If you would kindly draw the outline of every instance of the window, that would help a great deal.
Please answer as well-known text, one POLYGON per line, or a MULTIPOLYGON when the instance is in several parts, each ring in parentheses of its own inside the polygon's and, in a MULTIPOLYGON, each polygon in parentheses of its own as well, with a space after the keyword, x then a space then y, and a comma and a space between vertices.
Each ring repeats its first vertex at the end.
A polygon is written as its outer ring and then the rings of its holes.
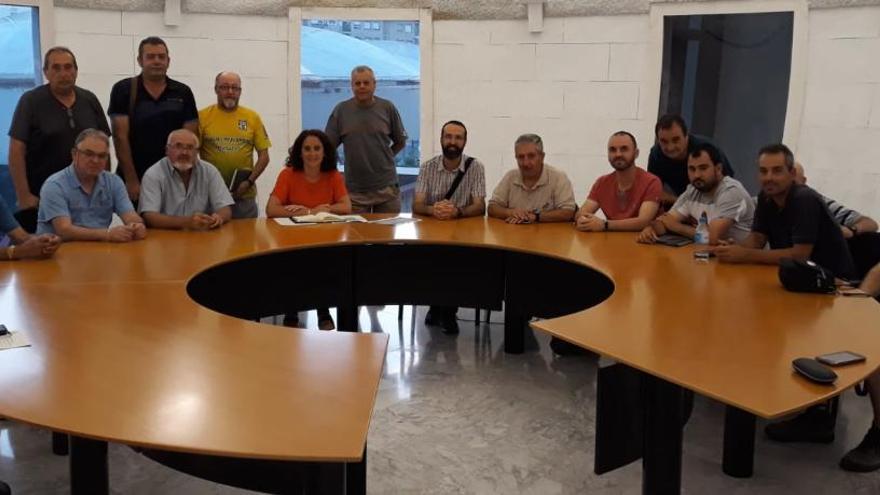
POLYGON ((794 30, 794 12, 767 12, 759 13, 693 15, 671 15, 663 17, 663 51, 659 114, 678 113, 684 117, 693 133, 711 137, 728 156, 739 180, 754 194, 758 191, 755 157, 758 149, 765 144, 782 141, 786 124, 792 69, 792 53, 794 30))
POLYGON ((9 160, 8 154, 9 140, 7 133, 15 107, 21 95, 26 91, 42 83, 40 52, 40 35, 39 8, 31 6, 0 4, 0 131, 0 194, 11 208, 15 208, 15 197, 8 166, 9 160))

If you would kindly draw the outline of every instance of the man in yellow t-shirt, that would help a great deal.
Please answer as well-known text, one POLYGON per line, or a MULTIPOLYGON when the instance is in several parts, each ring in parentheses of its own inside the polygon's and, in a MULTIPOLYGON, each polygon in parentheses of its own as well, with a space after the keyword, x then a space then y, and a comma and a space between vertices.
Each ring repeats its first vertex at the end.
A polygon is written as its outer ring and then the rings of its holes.
POLYGON ((217 104, 202 109, 199 113, 199 128, 201 136, 200 156, 202 160, 213 164, 220 172, 228 187, 232 186, 233 175, 247 174, 245 179, 238 184, 235 190, 230 190, 236 203, 232 207, 232 218, 257 218, 259 210, 256 203, 256 193, 255 182, 265 169, 269 161, 268 150, 272 145, 259 115, 255 111, 238 105, 242 89, 240 76, 233 72, 220 72, 215 79, 215 92, 217 96, 217 104), (254 163, 254 150, 257 154, 257 159, 254 163))

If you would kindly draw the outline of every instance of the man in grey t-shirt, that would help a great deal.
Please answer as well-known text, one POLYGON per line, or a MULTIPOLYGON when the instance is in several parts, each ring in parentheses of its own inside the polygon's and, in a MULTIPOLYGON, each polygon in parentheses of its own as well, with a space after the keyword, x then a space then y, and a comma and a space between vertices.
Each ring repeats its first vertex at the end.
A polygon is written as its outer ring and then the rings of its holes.
POLYGON ((691 238, 695 237, 695 228, 691 222, 696 221, 705 213, 708 221, 709 235, 709 244, 716 244, 720 241, 732 238, 740 243, 750 234, 755 210, 755 204, 751 197, 739 181, 724 175, 721 156, 717 149, 709 143, 700 143, 689 152, 687 168, 690 183, 684 192, 679 196, 669 212, 663 215, 642 230, 639 236, 639 242, 652 243, 656 241, 658 236, 670 232, 691 238))
POLYGON ((351 71, 352 98, 337 104, 329 117, 325 131, 333 145, 343 145, 345 164, 345 178, 354 213, 398 213, 401 207, 399 187, 394 158, 405 146, 407 135, 398 111, 391 101, 375 96, 376 81, 372 69, 366 66, 358 66, 351 71))

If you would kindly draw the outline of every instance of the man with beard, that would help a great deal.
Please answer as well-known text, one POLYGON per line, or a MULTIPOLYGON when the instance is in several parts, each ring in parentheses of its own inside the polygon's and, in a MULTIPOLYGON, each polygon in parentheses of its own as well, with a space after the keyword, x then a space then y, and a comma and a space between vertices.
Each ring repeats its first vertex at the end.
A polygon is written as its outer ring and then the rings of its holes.
POLYGON ((694 225, 705 212, 708 221, 709 237, 709 244, 715 245, 721 240, 733 239, 738 242, 743 241, 750 233, 755 209, 754 202, 740 182, 723 174, 723 166, 718 150, 710 143, 700 143, 690 152, 687 166, 690 184, 683 194, 678 197, 671 210, 654 221, 639 234, 639 242, 654 243, 660 235, 670 232, 691 238, 696 234, 694 225))
MULTIPOLYGON (((443 153, 421 164, 412 208, 414 213, 433 217, 439 220, 449 220, 459 218, 485 215, 485 177, 483 165, 475 158, 464 155, 463 151, 467 141, 467 130, 464 124, 453 119, 442 126, 440 141, 443 153)), ((441 325, 446 333, 455 334, 459 332, 455 307, 431 306, 425 320, 426 325, 441 325)))
POLYGON ((77 86, 78 65, 73 52, 67 48, 58 46, 49 49, 45 54, 43 70, 47 83, 23 94, 16 107, 9 130, 9 170, 16 194, 19 211, 16 215, 25 231, 33 233, 36 228, 39 193, 46 179, 51 175, 64 169, 70 162, 70 152, 78 135, 85 129, 94 128, 109 134, 110 130, 100 102, 93 93, 77 86))
POLYGON ((111 118, 116 155, 119 163, 117 172, 124 180, 130 198, 135 202, 139 196, 140 181, 146 170, 164 156, 163 151, 169 132, 185 127, 194 133, 198 133, 198 113, 191 88, 166 76, 170 63, 170 56, 166 43, 159 37, 147 37, 139 43, 137 61, 142 70, 138 77, 121 79, 112 87, 108 112, 111 118))
POLYGON ((121 179, 107 170, 109 159, 109 138, 103 131, 95 129, 85 129, 76 139, 71 151, 73 164, 47 178, 40 192, 41 200, 38 215, 37 234, 57 234, 63 241, 91 241, 124 242, 143 239, 147 234, 142 219, 135 211, 121 179), (114 212, 122 219, 123 225, 111 227, 114 212))
POLYGON ((148 169, 144 175, 140 192, 140 210, 148 226, 155 228, 197 230, 208 230, 217 228, 231 219, 231 206, 234 202, 218 170, 214 167, 198 158, 199 140, 192 131, 181 129, 169 133, 166 149, 166 156, 148 169))
POLYGON ((199 124, 201 140, 200 158, 214 166, 219 170, 224 181, 230 188, 235 203, 232 208, 232 218, 257 218, 258 208, 255 200, 256 194, 255 182, 265 169, 269 162, 268 149, 271 143, 260 117, 254 110, 238 105, 242 90, 240 75, 233 72, 221 72, 216 76, 214 89, 218 102, 199 111, 199 124), (233 175, 246 175, 242 181, 238 177, 233 184, 233 175), (255 164, 253 155, 256 149, 257 159, 255 164))
POLYGON ((826 206, 822 197, 808 186, 799 185, 795 181, 794 158, 789 148, 782 144, 772 144, 762 148, 758 153, 759 176, 761 187, 751 233, 740 243, 722 242, 712 250, 722 262, 776 264, 783 258, 810 260, 822 266, 841 278, 852 278, 855 274, 854 264, 840 228, 826 206), (770 249, 763 249, 769 241, 770 249))
POLYGON ((661 182, 657 177, 635 165, 639 152, 635 137, 627 131, 617 131, 608 140, 608 160, 615 171, 598 178, 592 187, 587 199, 576 215, 575 227, 582 231, 640 231, 656 218, 662 191, 661 182), (605 215, 604 219, 594 215, 600 207, 605 215))

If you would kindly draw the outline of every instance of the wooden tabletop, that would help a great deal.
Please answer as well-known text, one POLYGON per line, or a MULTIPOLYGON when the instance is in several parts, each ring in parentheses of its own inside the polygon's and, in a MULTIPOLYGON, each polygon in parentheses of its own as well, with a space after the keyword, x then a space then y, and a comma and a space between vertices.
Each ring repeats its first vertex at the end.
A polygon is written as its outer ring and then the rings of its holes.
POLYGON ((239 320, 205 309, 187 297, 185 287, 190 277, 217 263, 274 250, 351 243, 413 242, 496 247, 546 255, 593 267, 613 280, 616 290, 605 302, 582 312, 536 323, 535 327, 721 401, 768 418, 800 409, 852 386, 880 365, 880 308, 874 300, 788 293, 779 286, 774 267, 726 265, 693 260, 692 249, 638 245, 632 233, 578 233, 567 224, 508 225, 496 220, 479 218, 447 222, 430 220, 396 226, 362 224, 283 227, 270 220, 239 220, 210 233, 150 231, 147 240, 130 244, 66 243, 52 260, 0 263, 0 322, 27 333, 34 346, 0 352, 0 415, 82 436, 163 449, 268 459, 350 461, 361 458, 388 340, 386 335, 301 331, 239 320), (847 349, 866 355, 867 362, 839 369, 835 387, 815 386, 791 373, 791 359, 847 349))

